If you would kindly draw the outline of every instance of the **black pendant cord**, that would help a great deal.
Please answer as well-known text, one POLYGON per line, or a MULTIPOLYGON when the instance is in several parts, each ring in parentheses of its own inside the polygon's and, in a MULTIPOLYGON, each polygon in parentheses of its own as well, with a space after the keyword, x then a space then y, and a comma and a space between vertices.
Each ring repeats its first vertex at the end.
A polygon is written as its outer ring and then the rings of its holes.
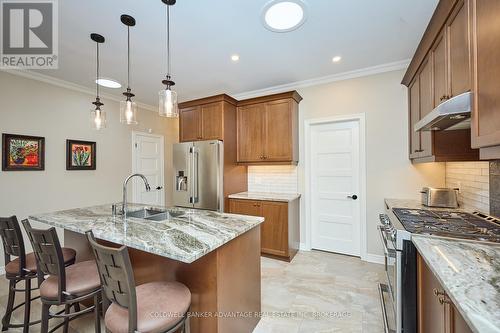
POLYGON ((129 91, 131 90, 130 85, 130 26, 128 26, 127 29, 127 47, 128 51, 127 55, 128 59, 127 60, 128 64, 127 77, 127 91, 131 92, 129 91))
POLYGON ((171 67, 170 50, 170 7, 171 6, 167 5, 167 76, 170 80, 171 67))
POLYGON ((97 49, 96 53, 97 55, 96 64, 97 62, 96 69, 96 100, 99 100, 99 86, 98 82, 99 78, 99 43, 96 43, 97 49))

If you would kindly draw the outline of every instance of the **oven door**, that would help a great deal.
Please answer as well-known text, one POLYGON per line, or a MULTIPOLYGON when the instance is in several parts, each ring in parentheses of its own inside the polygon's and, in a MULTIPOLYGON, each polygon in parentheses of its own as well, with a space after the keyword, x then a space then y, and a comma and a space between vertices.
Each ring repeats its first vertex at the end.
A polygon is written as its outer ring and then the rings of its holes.
POLYGON ((390 329, 396 327, 397 330, 397 305, 398 301, 397 286, 397 273, 398 253, 395 248, 395 245, 392 241, 390 235, 390 231, 388 231, 386 226, 383 225, 378 227, 380 237, 383 245, 385 269, 387 278, 387 284, 379 284, 379 294, 382 310, 385 333, 396 332, 396 330, 390 329), (389 297, 384 297, 387 293, 389 297), (386 306, 389 302, 390 306, 386 306))

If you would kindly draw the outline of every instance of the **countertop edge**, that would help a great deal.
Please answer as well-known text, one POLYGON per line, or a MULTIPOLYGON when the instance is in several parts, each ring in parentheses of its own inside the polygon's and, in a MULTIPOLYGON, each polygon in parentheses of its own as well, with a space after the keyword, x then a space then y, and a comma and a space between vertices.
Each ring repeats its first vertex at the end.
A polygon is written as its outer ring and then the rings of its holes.
MULTIPOLYGON (((443 241, 457 242, 457 240, 450 239, 450 240, 444 237, 433 236, 417 235, 412 235, 412 242, 415 246, 418 252, 423 259, 426 264, 430 269, 435 277, 439 282, 442 287, 444 288, 446 293, 450 298, 453 303, 463 318, 469 326, 470 329, 475 333, 485 333, 484 328, 478 326, 471 320, 469 315, 463 307, 461 303, 456 298, 454 294, 443 280, 436 270, 432 263, 425 255, 425 250, 418 244, 419 238, 425 239, 432 238, 437 239, 443 241)), ((492 333, 499 332, 499 330, 495 331, 487 331, 492 333)), ((468 242, 475 243, 470 241, 468 242)))
POLYGON ((241 192, 237 193, 228 195, 228 199, 250 200, 263 201, 286 202, 292 202, 301 198, 301 193, 278 193, 268 192, 270 193, 264 192, 241 192))

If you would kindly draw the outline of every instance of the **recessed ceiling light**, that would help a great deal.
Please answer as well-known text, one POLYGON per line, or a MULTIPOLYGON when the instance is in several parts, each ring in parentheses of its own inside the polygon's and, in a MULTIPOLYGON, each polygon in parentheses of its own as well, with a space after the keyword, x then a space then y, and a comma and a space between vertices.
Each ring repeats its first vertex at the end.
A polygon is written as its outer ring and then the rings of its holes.
POLYGON ((270 30, 276 32, 288 32, 296 29, 304 23, 306 19, 306 11, 305 4, 299 0, 274 0, 265 5, 263 11, 262 20, 265 27, 270 30))
POLYGON ((117 81, 112 79, 106 78, 100 78, 96 80, 96 82, 97 84, 104 87, 116 89, 121 87, 122 85, 117 81))
POLYGON ((240 61, 239 60, 240 58, 238 54, 234 54, 231 56, 231 60, 234 62, 240 61))
POLYGON ((335 56, 332 58, 332 62, 336 63, 340 61, 342 58, 341 56, 335 56))

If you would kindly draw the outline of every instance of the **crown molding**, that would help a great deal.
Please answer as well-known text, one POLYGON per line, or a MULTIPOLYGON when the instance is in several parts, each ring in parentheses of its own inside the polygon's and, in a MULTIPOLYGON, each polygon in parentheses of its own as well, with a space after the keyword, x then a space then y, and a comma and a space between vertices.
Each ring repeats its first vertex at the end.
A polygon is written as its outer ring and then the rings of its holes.
POLYGON ((280 93, 293 90, 340 81, 362 77, 388 72, 405 69, 407 69, 410 63, 410 59, 359 69, 317 78, 294 82, 246 92, 237 94, 231 94, 236 100, 242 100, 272 94, 280 93))
MULTIPOLYGON (((14 75, 38 81, 50 84, 56 86, 79 92, 86 94, 92 95, 96 94, 94 90, 84 86, 80 85, 67 81, 59 79, 40 73, 27 70, 13 69, 1 69, 1 71, 14 75)), ((122 95, 116 95, 105 93, 101 93, 100 95, 102 98, 118 102, 122 101, 122 95)), ((140 102, 136 102, 139 108, 144 109, 150 111, 157 112, 158 108, 154 106, 140 102)))

